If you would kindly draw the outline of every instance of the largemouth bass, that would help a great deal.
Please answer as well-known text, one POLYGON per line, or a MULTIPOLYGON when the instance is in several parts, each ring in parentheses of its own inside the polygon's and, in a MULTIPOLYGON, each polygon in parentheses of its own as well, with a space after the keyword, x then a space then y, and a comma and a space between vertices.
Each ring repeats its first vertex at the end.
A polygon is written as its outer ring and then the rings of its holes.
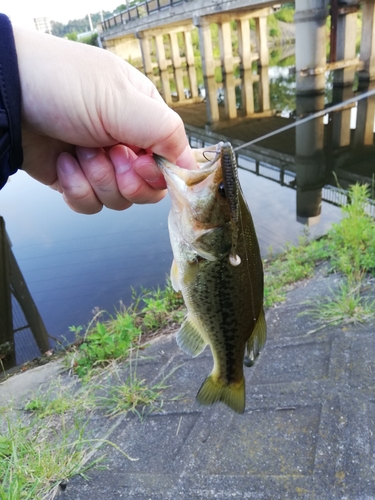
POLYGON ((155 154, 155 159, 165 178, 172 201, 172 206, 168 221, 170 238, 174 257, 171 272, 171 284, 176 291, 181 290, 187 309, 187 316, 176 336, 178 344, 187 354, 197 357, 209 343, 214 361, 213 370, 202 385, 197 395, 199 404, 209 405, 219 400, 240 414, 245 410, 245 384, 243 365, 252 366, 266 340, 266 326, 263 308, 263 270, 259 247, 251 215, 243 196, 238 179, 236 159, 230 143, 221 143, 211 147, 193 150, 197 164, 195 169, 189 170, 180 168, 155 154))

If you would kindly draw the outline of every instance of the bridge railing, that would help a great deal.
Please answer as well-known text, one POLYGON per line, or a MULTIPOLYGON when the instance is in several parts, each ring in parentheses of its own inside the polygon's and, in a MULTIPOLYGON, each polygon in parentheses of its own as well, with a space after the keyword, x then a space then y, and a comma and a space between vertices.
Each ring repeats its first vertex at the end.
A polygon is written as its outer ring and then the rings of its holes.
POLYGON ((103 31, 108 30, 115 27, 120 25, 124 25, 133 20, 138 19, 163 10, 170 7, 183 3, 190 0, 147 0, 137 3, 136 5, 132 6, 116 15, 109 18, 102 22, 101 24, 103 31))

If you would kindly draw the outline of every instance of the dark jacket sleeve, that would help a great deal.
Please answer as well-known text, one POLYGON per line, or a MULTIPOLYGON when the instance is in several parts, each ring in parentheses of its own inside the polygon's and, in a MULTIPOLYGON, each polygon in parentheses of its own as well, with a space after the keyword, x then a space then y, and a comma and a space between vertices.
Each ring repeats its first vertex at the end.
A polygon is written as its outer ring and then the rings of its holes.
POLYGON ((0 14, 0 189, 4 186, 9 176, 17 171, 22 166, 23 158, 21 128, 21 93, 16 50, 13 34, 12 26, 7 16, 0 14))

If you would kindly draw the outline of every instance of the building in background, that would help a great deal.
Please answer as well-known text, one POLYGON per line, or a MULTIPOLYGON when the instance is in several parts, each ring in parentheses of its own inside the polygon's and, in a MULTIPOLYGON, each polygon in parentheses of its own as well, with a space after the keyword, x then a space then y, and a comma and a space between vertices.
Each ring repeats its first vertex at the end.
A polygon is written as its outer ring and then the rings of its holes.
POLYGON ((48 17, 40 17, 38 18, 34 18, 34 23, 37 30, 38 31, 51 34, 52 32, 50 20, 48 17))

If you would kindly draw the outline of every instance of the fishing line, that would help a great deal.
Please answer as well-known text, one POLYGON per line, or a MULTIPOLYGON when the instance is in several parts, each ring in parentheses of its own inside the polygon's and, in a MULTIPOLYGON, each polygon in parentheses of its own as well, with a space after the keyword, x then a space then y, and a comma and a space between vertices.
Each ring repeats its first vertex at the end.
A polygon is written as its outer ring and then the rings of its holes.
POLYGON ((278 134, 305 123, 317 118, 321 117, 329 113, 334 111, 339 110, 345 106, 355 103, 361 100, 369 97, 375 95, 375 88, 358 96, 349 99, 341 103, 330 106, 322 110, 312 114, 302 119, 298 119, 293 123, 287 125, 243 144, 234 148, 235 152, 278 134))

